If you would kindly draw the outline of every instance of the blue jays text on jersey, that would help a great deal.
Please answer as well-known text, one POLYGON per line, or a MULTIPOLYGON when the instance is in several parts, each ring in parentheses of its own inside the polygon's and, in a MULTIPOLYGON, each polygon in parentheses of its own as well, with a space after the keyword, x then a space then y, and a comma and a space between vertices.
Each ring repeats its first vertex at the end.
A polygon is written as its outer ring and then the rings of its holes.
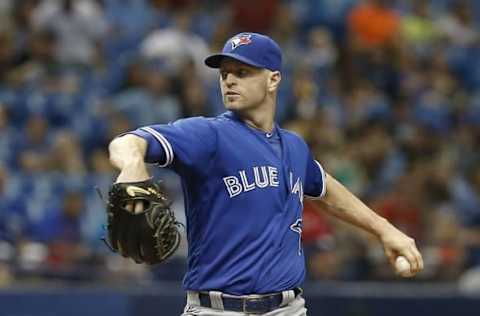
POLYGON ((325 193, 325 174, 320 164, 313 158, 307 145, 299 136, 276 126, 271 134, 249 127, 231 111, 214 118, 197 117, 179 120, 171 124, 142 127, 130 133, 147 139, 148 145, 145 161, 173 169, 181 177, 184 196, 187 224, 188 254, 187 272, 183 283, 186 290, 200 291, 215 290, 236 295, 271 293, 291 289, 303 283, 305 272, 304 256, 301 250, 301 233, 303 196, 322 197, 325 193))

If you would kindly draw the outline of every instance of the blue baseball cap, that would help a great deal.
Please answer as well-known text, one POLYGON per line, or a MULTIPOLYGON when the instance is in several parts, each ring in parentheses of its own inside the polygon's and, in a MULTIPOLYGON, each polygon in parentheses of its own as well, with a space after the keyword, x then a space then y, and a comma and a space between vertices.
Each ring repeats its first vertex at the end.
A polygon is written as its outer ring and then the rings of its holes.
POLYGON ((280 71, 282 64, 282 54, 279 45, 268 36, 256 33, 239 33, 228 40, 225 44, 222 53, 214 54, 209 56, 205 59, 205 63, 208 67, 215 68, 219 68, 222 58, 229 57, 249 65, 260 68, 265 68, 274 71, 280 71))

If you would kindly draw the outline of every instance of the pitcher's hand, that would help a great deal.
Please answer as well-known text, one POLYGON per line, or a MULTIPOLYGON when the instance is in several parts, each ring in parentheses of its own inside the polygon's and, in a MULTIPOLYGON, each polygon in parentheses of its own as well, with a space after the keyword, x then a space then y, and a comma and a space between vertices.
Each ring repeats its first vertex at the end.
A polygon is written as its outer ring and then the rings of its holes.
POLYGON ((387 229, 385 229, 379 237, 383 245, 385 254, 394 270, 395 268, 395 262, 398 256, 404 256, 410 264, 410 273, 404 276, 412 277, 421 271, 424 267, 423 258, 417 247, 413 238, 411 238, 393 226, 390 225, 387 229))

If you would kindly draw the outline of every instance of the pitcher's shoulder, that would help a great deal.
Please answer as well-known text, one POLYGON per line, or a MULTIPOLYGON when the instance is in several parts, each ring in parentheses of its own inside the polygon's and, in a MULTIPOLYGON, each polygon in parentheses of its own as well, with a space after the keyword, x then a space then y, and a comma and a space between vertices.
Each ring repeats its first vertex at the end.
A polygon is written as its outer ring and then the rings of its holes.
POLYGON ((239 119, 235 116, 229 111, 228 111, 214 117, 204 118, 206 119, 214 126, 218 128, 223 126, 235 124, 238 120, 239 119))

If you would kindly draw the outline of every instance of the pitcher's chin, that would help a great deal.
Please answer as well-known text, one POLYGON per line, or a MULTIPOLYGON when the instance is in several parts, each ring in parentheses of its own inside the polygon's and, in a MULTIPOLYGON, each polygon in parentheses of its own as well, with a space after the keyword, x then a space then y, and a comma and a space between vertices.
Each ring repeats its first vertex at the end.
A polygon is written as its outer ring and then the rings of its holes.
POLYGON ((243 108, 242 103, 236 100, 232 101, 230 101, 226 100, 224 103, 225 107, 227 110, 231 110, 233 111, 237 110, 237 111, 242 109, 243 108))

